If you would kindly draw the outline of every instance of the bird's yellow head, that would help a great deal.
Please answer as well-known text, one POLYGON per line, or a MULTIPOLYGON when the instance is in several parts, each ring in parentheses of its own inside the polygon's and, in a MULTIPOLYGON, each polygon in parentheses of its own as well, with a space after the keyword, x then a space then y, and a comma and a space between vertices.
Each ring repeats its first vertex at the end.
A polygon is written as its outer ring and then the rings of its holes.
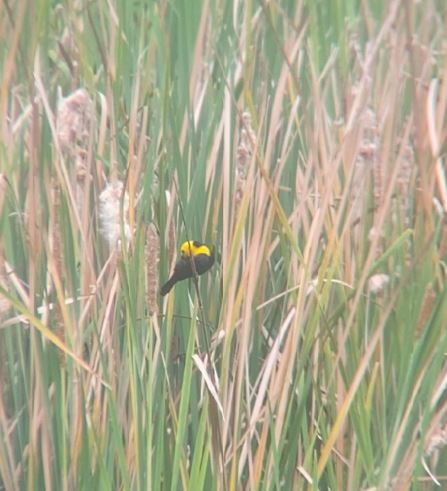
POLYGON ((208 246, 197 241, 186 241, 182 244, 180 248, 180 252, 182 257, 187 257, 200 255, 204 255, 211 256, 212 252, 208 246))

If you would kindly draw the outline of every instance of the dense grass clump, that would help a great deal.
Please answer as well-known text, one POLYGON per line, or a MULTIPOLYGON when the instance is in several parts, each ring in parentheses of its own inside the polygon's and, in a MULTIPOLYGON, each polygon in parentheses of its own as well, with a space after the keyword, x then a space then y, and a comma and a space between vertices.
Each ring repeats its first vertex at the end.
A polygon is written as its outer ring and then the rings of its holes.
POLYGON ((436 0, 339 2, 304 1, 74 1, 15 0, 2 3, 0 39, 0 490, 30 489, 353 490, 421 490, 447 487, 446 322, 447 193, 446 166, 447 110, 446 5, 436 0), (200 278, 179 282, 165 298, 158 293, 172 269, 180 244, 191 238, 215 246, 217 264, 200 278))

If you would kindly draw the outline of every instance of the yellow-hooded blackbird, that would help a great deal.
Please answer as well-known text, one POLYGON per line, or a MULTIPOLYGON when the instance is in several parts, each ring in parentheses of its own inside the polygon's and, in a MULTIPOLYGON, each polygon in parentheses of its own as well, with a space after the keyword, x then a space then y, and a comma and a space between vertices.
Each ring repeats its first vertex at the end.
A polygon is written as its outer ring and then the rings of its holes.
POLYGON ((177 282, 194 276, 192 261, 194 262, 196 273, 201 275, 210 269, 214 263, 214 248, 206 246, 206 245, 196 241, 186 241, 181 245, 180 252, 180 257, 176 263, 172 275, 165 284, 161 287, 160 294, 163 296, 167 294, 177 282))

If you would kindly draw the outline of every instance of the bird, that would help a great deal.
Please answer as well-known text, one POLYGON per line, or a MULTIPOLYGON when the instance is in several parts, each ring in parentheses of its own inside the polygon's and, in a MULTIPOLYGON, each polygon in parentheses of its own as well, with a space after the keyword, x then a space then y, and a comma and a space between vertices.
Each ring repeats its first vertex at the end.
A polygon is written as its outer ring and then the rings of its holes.
POLYGON ((193 277, 197 272, 197 275, 202 275, 212 267, 215 261, 214 252, 214 247, 209 247, 206 245, 197 241, 191 240, 183 242, 180 248, 180 256, 175 265, 173 273, 165 284, 160 288, 160 293, 163 297, 170 291, 177 282, 193 277), (193 267, 193 263, 195 268, 195 273, 193 267))

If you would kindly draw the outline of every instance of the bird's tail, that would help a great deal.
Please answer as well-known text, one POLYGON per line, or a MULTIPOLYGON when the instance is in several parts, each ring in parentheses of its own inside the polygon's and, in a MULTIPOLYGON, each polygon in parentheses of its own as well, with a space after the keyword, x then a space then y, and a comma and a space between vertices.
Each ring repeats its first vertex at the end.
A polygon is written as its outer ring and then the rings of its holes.
POLYGON ((175 284, 177 280, 173 276, 161 287, 160 292, 161 295, 164 296, 172 289, 175 284))

